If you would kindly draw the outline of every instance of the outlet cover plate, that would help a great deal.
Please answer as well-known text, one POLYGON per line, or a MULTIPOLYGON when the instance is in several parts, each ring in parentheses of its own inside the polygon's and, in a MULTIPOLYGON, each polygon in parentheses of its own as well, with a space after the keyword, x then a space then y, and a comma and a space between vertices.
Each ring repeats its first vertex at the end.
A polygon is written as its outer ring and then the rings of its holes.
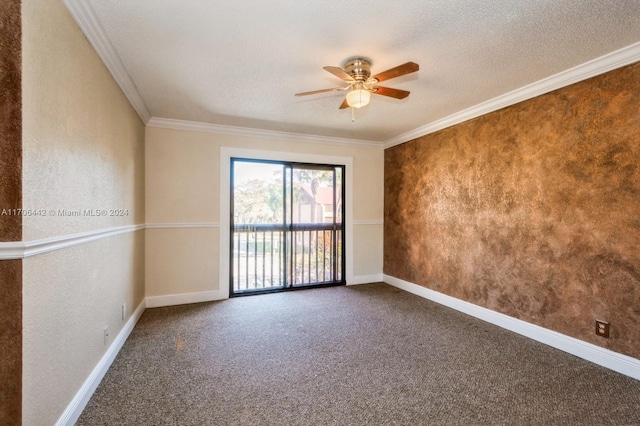
POLYGON ((610 327, 608 322, 599 320, 596 320, 596 325, 595 327, 596 335, 607 338, 609 338, 610 334, 610 327))

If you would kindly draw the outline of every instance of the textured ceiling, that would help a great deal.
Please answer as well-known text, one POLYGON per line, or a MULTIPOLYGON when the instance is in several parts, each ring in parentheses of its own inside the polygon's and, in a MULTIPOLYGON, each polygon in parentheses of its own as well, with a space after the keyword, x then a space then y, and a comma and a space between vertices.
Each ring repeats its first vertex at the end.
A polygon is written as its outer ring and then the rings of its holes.
POLYGON ((326 1, 276 0, 215 1, 205 0, 87 0, 152 117, 382 142, 424 125, 640 41, 640 1, 548 0, 408 0, 326 1), (374 95, 369 106, 356 111, 356 122, 351 122, 351 109, 338 110, 345 92, 295 98, 294 93, 339 86, 341 81, 321 68, 326 65, 342 66, 347 58, 358 55, 371 58, 373 74, 412 60, 420 65, 420 72, 388 81, 384 85, 412 91, 404 101, 374 95))

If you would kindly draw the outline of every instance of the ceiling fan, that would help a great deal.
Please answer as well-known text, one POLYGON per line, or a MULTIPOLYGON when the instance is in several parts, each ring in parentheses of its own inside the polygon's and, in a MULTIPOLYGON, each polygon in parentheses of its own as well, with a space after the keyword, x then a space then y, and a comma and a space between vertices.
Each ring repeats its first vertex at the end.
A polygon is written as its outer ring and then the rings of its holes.
POLYGON ((348 59, 343 68, 332 66, 326 66, 322 68, 346 82, 348 86, 298 93, 294 96, 303 96, 336 91, 349 91, 339 108, 342 109, 350 107, 355 108, 361 108, 369 103, 371 93, 399 99, 405 98, 411 93, 408 91, 381 86, 377 85, 380 82, 415 72, 419 70, 419 65, 413 62, 408 62, 375 75, 371 76, 371 61, 362 57, 348 59))

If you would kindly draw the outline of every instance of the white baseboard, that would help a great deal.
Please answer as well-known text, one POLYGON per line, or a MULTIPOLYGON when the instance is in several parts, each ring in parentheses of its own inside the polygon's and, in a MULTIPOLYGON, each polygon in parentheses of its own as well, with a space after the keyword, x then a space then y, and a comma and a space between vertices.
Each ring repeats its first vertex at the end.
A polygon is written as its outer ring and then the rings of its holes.
POLYGON ((71 426, 75 424, 93 394, 133 329, 145 310, 145 301, 143 300, 138 306, 122 329, 81 387, 56 423, 56 426, 71 426))
POLYGON ((353 276, 351 280, 346 284, 348 285, 355 285, 371 283, 382 282, 383 280, 383 275, 381 274, 375 274, 371 275, 367 275, 353 276))
POLYGON ((146 299, 146 307, 151 308, 196 303, 220 300, 227 298, 220 291, 216 290, 217 291, 209 291, 189 293, 174 294, 168 295, 148 297, 146 299))
POLYGON ((566 352, 638 380, 640 380, 640 360, 583 341, 509 316, 441 293, 388 275, 384 275, 383 281, 393 286, 485 321, 566 352))

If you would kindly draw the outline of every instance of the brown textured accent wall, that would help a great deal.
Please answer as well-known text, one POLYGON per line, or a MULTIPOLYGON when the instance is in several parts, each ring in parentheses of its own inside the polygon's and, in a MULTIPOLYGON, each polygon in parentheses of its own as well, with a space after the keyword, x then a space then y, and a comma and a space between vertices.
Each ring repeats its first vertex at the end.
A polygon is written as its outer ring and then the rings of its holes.
MULTIPOLYGON (((21 207, 22 133, 21 106, 21 43, 20 0, 3 0, 0 4, 0 151, 0 212, 4 209, 16 209, 21 207)), ((14 215, 0 214, 0 238, 4 241, 21 241, 22 219, 20 215, 14 215)))
POLYGON ((22 260, 1 260, 0 265, 0 392, 0 425, 19 425, 21 417, 22 385, 22 291, 21 287, 22 279, 22 260))
MULTIPOLYGON (((3 0, 0 4, 0 211, 21 208, 22 155, 21 78, 21 0, 3 0)), ((22 360, 22 260, 0 260, 0 425, 21 424, 22 360)), ((0 213, 0 241, 20 241, 22 237, 22 218, 18 215, 9 215, 0 213)))
POLYGON ((385 150, 384 273, 636 358, 640 356, 640 65, 637 63, 385 150), (594 335, 595 319, 611 322, 611 337, 607 339, 594 335))

